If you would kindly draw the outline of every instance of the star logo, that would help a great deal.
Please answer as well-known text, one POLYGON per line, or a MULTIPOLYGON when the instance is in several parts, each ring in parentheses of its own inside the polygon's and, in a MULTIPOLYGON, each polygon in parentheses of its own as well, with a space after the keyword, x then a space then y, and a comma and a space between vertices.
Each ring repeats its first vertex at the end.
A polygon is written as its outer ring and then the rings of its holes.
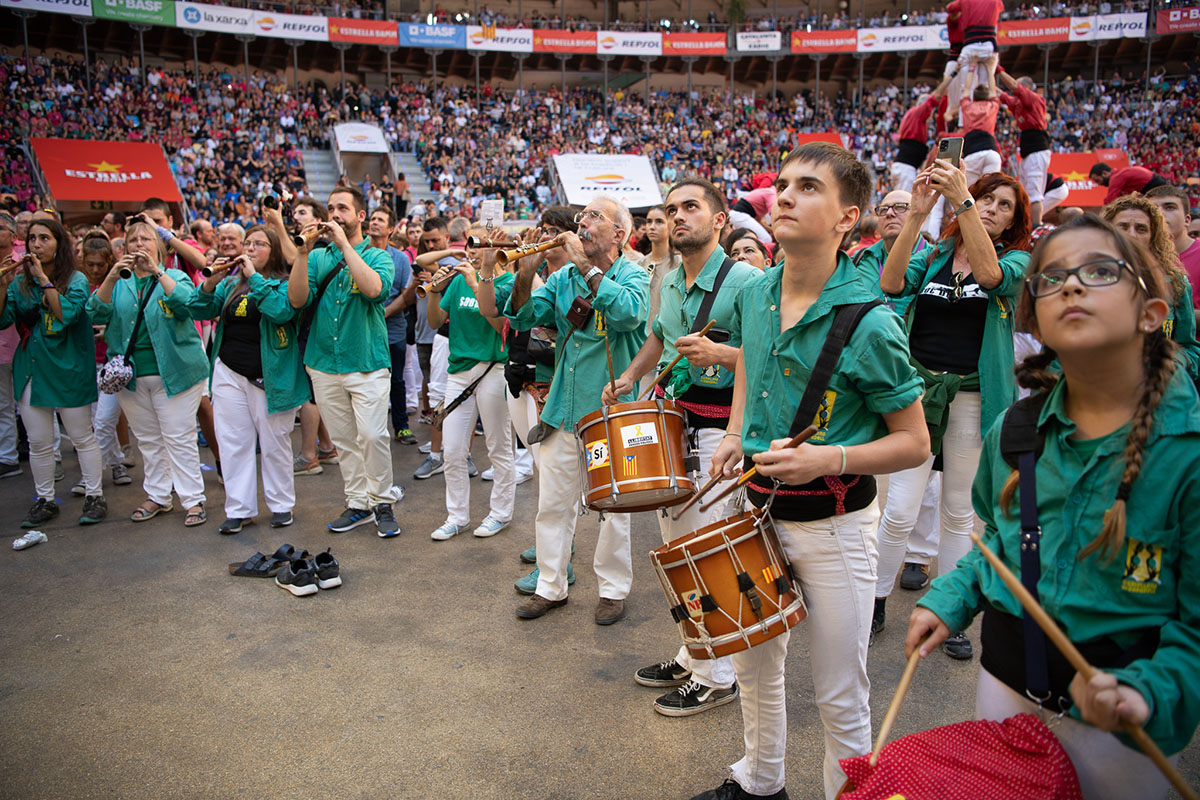
POLYGON ((1082 181, 1088 179, 1089 176, 1083 173, 1076 171, 1066 173, 1062 176, 1065 180, 1072 181, 1082 181))
POLYGON ((104 172, 117 173, 122 165, 116 164, 111 164, 105 160, 99 163, 89 163, 88 166, 92 167, 97 173, 104 172))

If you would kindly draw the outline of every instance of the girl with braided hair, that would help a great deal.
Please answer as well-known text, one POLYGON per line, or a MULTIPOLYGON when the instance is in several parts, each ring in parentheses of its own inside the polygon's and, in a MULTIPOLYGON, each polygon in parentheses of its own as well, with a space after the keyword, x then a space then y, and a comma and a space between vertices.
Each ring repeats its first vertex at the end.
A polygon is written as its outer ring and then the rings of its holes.
MULTIPOLYGON (((1074 763, 1085 798, 1165 798, 1169 786, 1153 764, 1116 731, 1124 721, 1141 725, 1169 756, 1183 749, 1200 723, 1200 687, 1194 679, 1200 664, 1200 585, 1193 579, 1200 566, 1200 410, 1195 386, 1178 366, 1177 347, 1162 331, 1172 292, 1146 251, 1097 216, 1086 215, 1046 235, 1034 251, 1017 315, 1044 347, 1017 369, 1020 383, 1044 396, 1035 420, 1041 448, 1036 467, 1036 506, 1041 535, 1037 548, 1036 588, 1042 605, 1100 673, 1090 683, 1082 680, 1054 647, 1048 647, 1044 664, 1050 690, 1033 703, 1030 688, 1041 659, 1027 657, 1020 605, 977 549, 964 557, 954 571, 936 579, 910 619, 906 647, 927 656, 944 638, 983 611, 982 646, 976 712, 980 718, 1000 720, 1018 713, 1035 713, 1046 719, 1067 712, 1054 731, 1074 763)), ((1017 572, 1021 563, 1021 526, 1017 508, 1018 477, 1001 455, 1002 424, 996 424, 986 436, 972 497, 990 547, 1017 572)))

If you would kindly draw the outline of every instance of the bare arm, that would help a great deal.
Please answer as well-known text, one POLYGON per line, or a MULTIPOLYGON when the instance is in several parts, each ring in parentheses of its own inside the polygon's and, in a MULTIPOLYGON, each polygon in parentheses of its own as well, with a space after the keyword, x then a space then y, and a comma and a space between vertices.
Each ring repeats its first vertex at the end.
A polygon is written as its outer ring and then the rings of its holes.
POLYGON ((264 207, 262 212, 267 224, 277 235, 285 262, 290 265, 294 262, 299 252, 284 224, 281 210, 277 208, 273 209, 264 207))
MULTIPOLYGON (((994 244, 983 223, 975 206, 957 216, 971 271, 982 289, 991 290, 999 286, 1004 277, 999 265, 994 244)), ((965 174, 961 169, 954 168, 951 163, 938 159, 931 168, 932 179, 939 186, 946 199, 947 208, 958 208, 969 196, 965 174)))
POLYGON ((206 264, 206 259, 204 255, 201 251, 190 245, 178 236, 173 236, 166 243, 167 247, 175 252, 185 261, 196 269, 202 269, 206 264))
POLYGON ((909 212, 903 224, 901 231, 889 252, 880 276, 880 287, 884 293, 892 296, 903 294, 905 287, 905 275, 911 259, 912 250, 916 243, 924 223, 937 200, 937 190, 928 182, 930 167, 919 172, 913 186, 909 212))
MULTIPOLYGON (((300 249, 297 258, 291 265, 287 292, 289 302, 293 308, 301 309, 308 303, 310 290, 308 272, 308 258, 311 248, 311 243, 307 246, 300 249)), ((314 226, 309 226, 306 231, 314 229, 314 226)))
POLYGON ((744 454, 741 440, 746 389, 744 355, 740 349, 735 368, 735 378, 729 420, 726 430, 726 434, 714 454, 709 472, 710 477, 723 476, 730 477, 741 472, 744 454))

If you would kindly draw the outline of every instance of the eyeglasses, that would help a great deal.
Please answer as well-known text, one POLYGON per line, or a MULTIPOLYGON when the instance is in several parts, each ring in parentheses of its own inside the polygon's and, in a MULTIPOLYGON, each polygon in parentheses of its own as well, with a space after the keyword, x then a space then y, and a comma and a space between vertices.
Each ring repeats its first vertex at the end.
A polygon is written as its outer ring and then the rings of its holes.
POLYGON ((249 240, 244 243, 244 248, 247 249, 270 248, 271 246, 270 241, 256 240, 249 240))
POLYGON ((588 209, 577 213, 574 217, 574 222, 578 225, 585 219, 590 218, 594 220, 609 220, 606 216, 600 212, 593 209, 588 209))
POLYGON ((1051 268, 1027 278, 1027 284, 1031 295, 1036 298, 1045 297, 1060 291, 1070 277, 1074 275, 1082 285, 1095 288, 1110 286, 1119 282, 1122 270, 1126 270, 1137 279, 1138 284, 1143 291, 1148 291, 1142 277, 1136 275, 1125 261, 1118 259, 1099 259, 1070 268, 1051 268))
POLYGON ((897 217, 908 212, 910 203, 894 203, 889 205, 879 204, 873 209, 876 216, 881 218, 887 216, 889 211, 894 212, 897 217))

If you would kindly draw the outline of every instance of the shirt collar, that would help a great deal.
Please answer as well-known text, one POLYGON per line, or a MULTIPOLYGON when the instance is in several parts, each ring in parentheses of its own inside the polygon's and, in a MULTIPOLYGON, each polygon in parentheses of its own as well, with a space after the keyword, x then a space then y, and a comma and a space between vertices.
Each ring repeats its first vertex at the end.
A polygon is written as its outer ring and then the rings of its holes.
MULTIPOLYGON (((1168 384, 1167 389, 1155 412, 1155 419, 1151 435, 1151 441, 1163 435, 1178 435, 1190 433, 1200 433, 1200 405, 1197 401, 1196 388, 1180 363, 1168 384)), ((1065 411, 1066 382, 1060 379, 1051 389, 1038 421, 1038 426, 1041 430, 1052 419, 1062 428, 1058 433, 1063 439, 1075 431, 1076 426, 1065 411)), ((1124 439, 1120 441, 1110 449, 1124 448, 1124 439)))
MULTIPOLYGON (((837 265, 825 284, 819 297, 805 313, 802 322, 812 322, 819 318, 836 306, 860 302, 867 302, 877 299, 872 290, 861 279, 850 258, 844 252, 839 250, 837 256, 837 265)), ((783 266, 776 266, 768 269, 766 273, 771 300, 777 305, 780 303, 783 266)))
MULTIPOLYGON (((715 285, 716 276, 724 262, 726 255, 722 247, 718 245, 705 263, 693 284, 692 289, 697 287, 706 292, 711 292, 715 285)), ((685 270, 681 263, 672 270, 667 279, 683 293, 687 293, 685 270)))

